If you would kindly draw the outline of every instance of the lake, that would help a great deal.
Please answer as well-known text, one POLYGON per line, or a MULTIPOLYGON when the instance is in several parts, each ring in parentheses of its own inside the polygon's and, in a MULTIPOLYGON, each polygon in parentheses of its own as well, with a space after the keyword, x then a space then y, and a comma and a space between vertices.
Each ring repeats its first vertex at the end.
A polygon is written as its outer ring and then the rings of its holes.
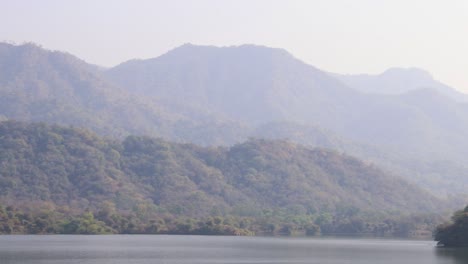
POLYGON ((435 248, 435 243, 431 241, 368 239, 306 238, 260 237, 187 236, 145 235, 76 236, 68 235, 35 236, 26 235, 22 236, 0 236, 0 264, 7 264, 63 264, 67 263, 94 264, 148 264, 152 263, 171 264, 192 264, 240 263, 244 264, 271 263, 280 264, 293 263, 352 264, 356 263, 363 264, 389 263, 408 264, 422 263, 427 264, 437 263, 452 264, 464 264, 468 263, 467 249, 443 249, 435 248))

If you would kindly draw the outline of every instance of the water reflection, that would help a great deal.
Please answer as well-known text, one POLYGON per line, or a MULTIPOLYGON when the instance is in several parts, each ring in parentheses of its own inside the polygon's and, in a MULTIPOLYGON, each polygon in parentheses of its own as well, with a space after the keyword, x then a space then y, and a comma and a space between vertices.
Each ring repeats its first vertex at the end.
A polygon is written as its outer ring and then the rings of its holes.
POLYGON ((426 264, 468 264, 467 257, 465 250, 441 250, 434 248, 434 242, 430 241, 359 239, 313 238, 279 238, 257 237, 215 237, 193 236, 127 236, 116 235, 112 236, 0 236, 0 264, 133 264, 152 264, 156 263, 173 264, 235 264, 239 263, 246 264, 272 263, 277 264, 391 264, 413 264, 417 263, 426 264))
POLYGON ((444 263, 463 264, 467 264, 468 262, 468 248, 438 248, 434 251, 438 259, 444 260, 444 263))

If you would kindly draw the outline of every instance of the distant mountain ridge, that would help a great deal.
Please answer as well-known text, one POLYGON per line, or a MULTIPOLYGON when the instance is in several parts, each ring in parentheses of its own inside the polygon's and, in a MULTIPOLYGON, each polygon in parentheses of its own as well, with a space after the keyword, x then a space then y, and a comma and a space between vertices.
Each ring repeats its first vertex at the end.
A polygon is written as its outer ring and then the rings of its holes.
POLYGON ((367 93, 384 94, 402 94, 416 90, 423 89, 432 89, 443 95, 448 97, 457 102, 468 102, 468 95, 460 92, 434 79, 430 73, 424 70, 417 68, 391 68, 378 75, 360 74, 354 75, 330 74, 342 81, 347 85, 359 91, 367 93))
MULTIPOLYGON (((89 128, 101 134, 117 137, 123 137, 130 134, 141 134, 155 135, 178 140, 190 138, 187 134, 187 130, 205 130, 210 127, 223 126, 229 127, 234 126, 234 122, 223 120, 215 120, 202 112, 198 112, 196 122, 184 116, 184 113, 177 113, 166 109, 159 103, 141 96, 135 96, 105 79, 102 75, 104 69, 89 64, 69 54, 46 50, 34 44, 28 44, 17 46, 6 44, 0 44, 0 114, 3 118, 26 121, 41 121, 89 128)), ((201 142, 203 133, 197 133, 201 142)), ((210 141, 217 138, 210 136, 210 141)))
MULTIPOLYGON (((130 88, 129 92, 159 99, 167 105, 182 105, 198 110, 254 125, 259 125, 270 122, 283 121, 307 123, 317 125, 357 141, 370 141, 374 144, 386 144, 390 141, 394 144, 418 146, 411 142, 418 144, 424 131, 433 131, 444 134, 446 129, 438 120, 422 121, 428 116, 424 109, 402 98, 379 95, 371 96, 357 92, 320 70, 303 63, 282 50, 249 45, 221 48, 205 46, 184 45, 157 58, 124 63, 107 71, 106 76, 120 86, 130 88), (419 122, 425 127, 411 127, 419 122), (409 122, 402 126, 400 121, 405 119, 409 122), (371 129, 365 124, 374 124, 371 129), (377 115, 388 117, 378 119, 377 115), (399 127, 400 131, 395 131, 394 127, 399 127)), ((467 128, 468 121, 462 114, 457 122, 467 128)), ((444 109, 447 104, 433 105, 444 109)), ((467 111, 464 107, 455 106, 463 111, 467 111)))
POLYGON ((341 100, 344 105, 346 98, 352 96, 353 92, 334 79, 329 77, 319 70, 296 59, 284 50, 251 45, 244 45, 236 47, 225 47, 221 48, 186 44, 154 59, 129 61, 108 70, 107 77, 122 87, 130 88, 133 93, 148 96, 152 96, 168 102, 187 105, 210 112, 215 112, 231 118, 252 124, 261 124, 269 121, 286 120, 300 120, 313 118, 326 115, 326 108, 318 112, 307 111, 310 102, 304 102, 305 98, 312 100, 315 96, 321 99, 315 103, 320 104, 341 100), (315 80, 321 80, 320 85, 325 87, 318 87, 315 80), (288 90, 283 86, 288 84, 288 90))

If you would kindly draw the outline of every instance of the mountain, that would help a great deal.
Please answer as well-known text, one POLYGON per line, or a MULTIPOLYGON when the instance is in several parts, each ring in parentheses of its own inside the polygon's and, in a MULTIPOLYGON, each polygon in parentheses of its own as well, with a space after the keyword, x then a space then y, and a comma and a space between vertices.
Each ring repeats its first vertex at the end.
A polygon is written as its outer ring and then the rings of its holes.
POLYGON ((136 125, 143 131, 147 130, 133 120, 143 119, 149 123, 150 121, 161 123, 168 122, 161 119, 172 118, 168 113, 159 113, 157 106, 148 106, 144 101, 127 96, 109 83, 99 77, 95 68, 71 55, 60 52, 47 51, 33 44, 28 44, 17 46, 6 44, 0 44, 0 113, 7 118, 28 121, 42 121, 80 126, 86 126, 101 133, 118 135, 126 132, 122 127, 136 125), (140 100, 138 104, 130 104, 131 100, 140 100))
MULTIPOLYGON (((129 61, 106 71, 107 78, 132 94, 156 98, 173 111, 182 112, 178 108, 182 105, 195 111, 201 111, 222 117, 240 121, 255 126, 264 125, 265 123, 283 121, 305 123, 327 129, 352 140, 379 145, 393 145, 406 149, 424 149, 431 144, 447 144, 439 139, 452 132, 452 127, 447 127, 445 118, 433 118, 433 112, 427 112, 428 108, 405 97, 361 94, 328 74, 295 58, 283 50, 250 45, 234 47, 222 47, 198 46, 187 44, 154 59, 129 61)), ((437 101, 433 100, 425 104, 433 109, 442 109, 444 113, 456 109, 460 114, 451 117, 458 125, 460 130, 467 131, 468 123, 466 118, 468 111, 463 105, 441 99, 437 101)), ((422 91, 420 101, 433 98, 422 91)), ((463 136, 458 130, 457 135, 463 136)))
POLYGON ((403 94, 412 91, 422 89, 432 89, 458 102, 468 102, 468 95, 460 92, 434 79, 430 73, 424 70, 417 68, 391 68, 378 75, 360 74, 354 75, 330 74, 342 81, 347 85, 357 90, 365 93, 388 94, 403 94))
POLYGON ((166 109, 154 100, 149 100, 143 96, 135 96, 114 85, 102 76, 104 69, 87 63, 67 53, 46 50, 34 44, 27 44, 16 46, 8 44, 0 43, 0 119, 9 119, 27 121, 40 121, 89 128, 101 134, 121 138, 128 134, 153 135, 178 140, 196 140, 200 142, 209 139, 211 143, 216 143, 218 136, 209 133, 211 129, 225 132, 222 141, 234 142, 229 136, 230 130, 237 131, 243 127, 236 122, 216 119, 199 112, 195 121, 185 116, 183 112, 173 112, 166 109))
POLYGON ((326 106, 332 104, 349 105, 349 98, 355 96, 353 91, 321 71, 296 59, 284 50, 251 45, 245 45, 237 47, 224 47, 198 46, 186 44, 154 59, 129 61, 110 69, 106 72, 108 79, 135 94, 156 97, 172 106, 178 107, 182 105, 200 111, 204 111, 255 125, 262 124, 269 121, 302 121, 319 120, 326 122, 328 116, 337 116, 337 110, 326 106))
MULTIPOLYGON (((246 134, 260 137, 298 139, 300 143, 317 144, 315 136, 328 135, 348 143, 342 150, 367 160, 372 160, 392 171, 396 171, 432 190, 444 195, 452 192, 463 193, 462 188, 468 187, 468 177, 455 174, 442 172, 438 169, 432 170, 432 164, 452 163, 444 167, 455 167, 467 171, 462 158, 467 155, 468 143, 465 137, 468 126, 468 110, 466 106, 455 101, 432 89, 405 90, 404 94, 367 94, 350 87, 340 79, 302 62, 283 50, 251 45, 228 47, 199 46, 186 44, 159 57, 145 60, 132 60, 110 69, 105 73, 108 79, 133 94, 161 99, 173 112, 180 112, 179 106, 193 109, 192 113, 200 111, 224 118, 238 120, 254 128, 246 134), (267 131, 261 128, 276 123, 282 123, 283 129, 267 131), (327 132, 321 135, 306 132, 310 126, 327 132), (304 130, 300 131, 297 126, 303 126, 304 130), (311 137, 297 135, 306 133, 311 137), (290 128, 285 128, 284 124, 289 124, 290 128), (376 152, 381 158, 375 157, 376 152)), ((418 80, 435 83, 429 75, 419 70, 412 70, 411 77, 398 79, 402 87, 406 81, 412 86, 418 80)), ((387 71, 385 79, 394 77, 400 70, 387 71)))
POLYGON ((304 216, 313 219, 323 214, 359 217, 360 221, 374 221, 380 217, 393 217, 403 214, 443 212, 447 204, 428 193, 394 175, 390 175, 370 164, 364 163, 355 158, 325 149, 311 149, 286 141, 252 140, 226 148, 201 147, 191 144, 182 144, 146 137, 130 136, 122 141, 108 140, 82 129, 5 121, 0 123, 0 200, 3 204, 35 211, 27 206, 67 208, 70 212, 82 212, 86 210, 97 213, 104 208, 113 208, 122 214, 136 210, 144 210, 161 215, 202 218, 211 216, 260 217, 267 212, 278 214, 277 218, 304 216))

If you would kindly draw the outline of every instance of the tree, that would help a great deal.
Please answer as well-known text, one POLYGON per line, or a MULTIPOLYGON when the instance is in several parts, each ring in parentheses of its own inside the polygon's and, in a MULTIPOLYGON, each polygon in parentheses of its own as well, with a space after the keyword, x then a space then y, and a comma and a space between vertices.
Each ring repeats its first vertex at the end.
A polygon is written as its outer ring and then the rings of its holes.
POLYGON ((439 244, 448 247, 468 247, 468 206, 466 206, 464 210, 461 210, 454 213, 452 217, 452 223, 446 223, 437 227, 434 238, 439 244))
POLYGON ((95 219, 92 212, 85 212, 79 217, 68 222, 63 225, 63 233, 68 234, 108 234, 113 233, 113 230, 106 226, 104 222, 99 221, 95 219))

